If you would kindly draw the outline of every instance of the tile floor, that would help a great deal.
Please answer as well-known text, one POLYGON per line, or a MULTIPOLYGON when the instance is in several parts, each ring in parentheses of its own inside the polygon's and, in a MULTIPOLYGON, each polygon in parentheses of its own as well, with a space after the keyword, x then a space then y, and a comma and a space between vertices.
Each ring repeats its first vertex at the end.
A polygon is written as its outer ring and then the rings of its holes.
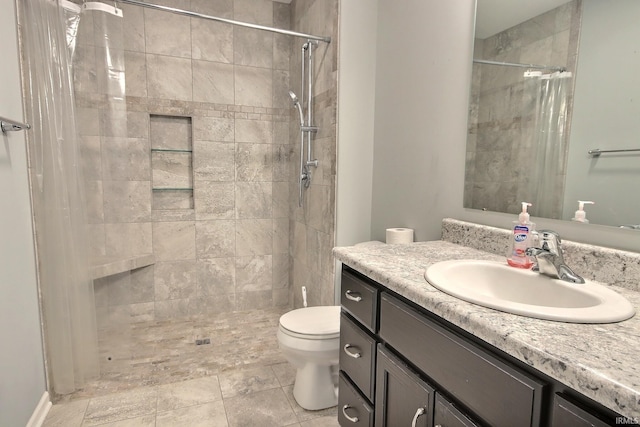
POLYGON ((79 427, 84 426, 133 427, 197 426, 262 427, 290 426, 311 427, 338 426, 336 407, 318 411, 307 411, 298 406, 292 395, 295 371, 280 354, 277 344, 276 330, 281 310, 260 310, 241 313, 230 313, 213 317, 176 321, 158 321, 100 329, 101 378, 76 393, 57 399, 45 422, 44 427, 79 427), (195 341, 210 338, 211 344, 196 345, 195 341))

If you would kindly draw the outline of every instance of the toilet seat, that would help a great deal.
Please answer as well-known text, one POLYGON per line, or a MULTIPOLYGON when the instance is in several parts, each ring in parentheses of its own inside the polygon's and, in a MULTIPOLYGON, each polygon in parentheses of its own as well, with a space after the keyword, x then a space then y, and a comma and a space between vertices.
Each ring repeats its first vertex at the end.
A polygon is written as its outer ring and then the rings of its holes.
POLYGON ((339 337, 340 327, 340 306, 318 306, 293 310, 281 316, 279 324, 281 331, 287 335, 298 338, 307 339, 325 340, 339 337))

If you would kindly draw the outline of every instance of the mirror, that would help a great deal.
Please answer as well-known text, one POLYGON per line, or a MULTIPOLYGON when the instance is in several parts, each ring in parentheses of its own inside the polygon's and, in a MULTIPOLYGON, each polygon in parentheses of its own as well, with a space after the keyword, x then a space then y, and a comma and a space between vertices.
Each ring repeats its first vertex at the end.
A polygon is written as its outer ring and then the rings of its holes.
POLYGON ((530 212, 534 216, 571 221, 578 206, 578 200, 596 202, 585 206, 586 216, 590 223, 640 229, 640 193, 636 186, 640 178, 640 86, 636 77, 640 69, 640 3, 636 0, 517 0, 477 0, 476 34, 467 144, 464 207, 517 214, 521 201, 532 202, 530 212), (595 148, 603 151, 599 156, 587 153, 595 148))

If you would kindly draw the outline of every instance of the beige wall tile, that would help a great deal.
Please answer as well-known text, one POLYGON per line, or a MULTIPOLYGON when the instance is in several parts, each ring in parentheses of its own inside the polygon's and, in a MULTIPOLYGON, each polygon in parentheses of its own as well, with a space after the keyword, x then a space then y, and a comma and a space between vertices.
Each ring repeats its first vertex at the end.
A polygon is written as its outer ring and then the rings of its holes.
MULTIPOLYGON (((148 9, 144 9, 145 38, 146 52, 149 53, 189 58, 191 57, 191 25, 189 17, 148 9)), ((186 5, 188 10, 188 2, 186 5)))
POLYGON ((193 136, 195 140, 225 142, 235 142, 235 134, 234 119, 210 117, 194 117, 193 122, 193 136))
POLYGON ((138 6, 124 4, 120 4, 117 6, 123 9, 124 21, 123 25, 124 29, 124 49, 130 51, 141 52, 145 52, 144 19, 144 9, 138 6))
POLYGON ((236 275, 235 268, 235 258, 231 257, 220 258, 202 259, 197 261, 197 282, 198 296, 212 296, 218 294, 233 294, 235 290, 235 279, 236 275))
POLYGON ((155 301, 173 300, 189 298, 196 295, 196 265, 195 261, 176 261, 174 262, 157 262, 154 267, 155 301))
POLYGON ((123 222, 142 222, 149 221, 151 217, 151 194, 149 181, 103 181, 104 218, 105 222, 114 223, 123 222))
POLYGON ((144 139, 124 138, 116 138, 102 137, 103 180, 127 180, 150 181, 150 167, 149 144, 148 140, 144 139))
POLYGON ((102 199, 102 181, 85 181, 85 197, 87 208, 87 221, 91 224, 99 224, 104 222, 104 207, 102 199))
POLYGON ((195 247, 195 224, 191 221, 183 222, 169 222, 153 223, 153 252, 157 261, 189 260, 194 259, 196 254, 195 247))
POLYGON ((264 120, 255 120, 235 119, 235 141, 241 143, 273 143, 273 122, 264 120))
MULTIPOLYGON (((202 19, 197 19, 193 18, 191 21, 192 41, 192 56, 195 61, 195 59, 225 63, 233 63, 233 45, 234 41, 233 34, 233 27, 227 24, 216 22, 207 21, 202 19)), ((208 1, 212 5, 219 2, 208 1)))
POLYGON ((143 52, 135 52, 125 51, 125 66, 126 74, 125 78, 126 88, 125 88, 127 96, 134 96, 147 97, 147 82, 146 57, 143 52))
POLYGON ((273 68, 273 34, 268 32, 254 30, 249 28, 236 27, 233 29, 234 33, 234 54, 233 58, 236 65, 240 65, 267 68, 273 68))
POLYGON ((270 0, 234 0, 234 19, 238 20, 262 25, 271 26, 273 25, 273 2, 270 0))
POLYGON ((193 158, 194 164, 194 178, 198 180, 213 181, 233 181, 235 177, 235 145, 231 143, 207 141, 194 141, 194 154, 193 158))
POLYGON ((238 143, 236 146, 236 177, 237 181, 271 181, 273 168, 271 146, 267 144, 260 144, 238 143))
MULTIPOLYGON (((274 108, 281 108, 286 109, 292 107, 291 100, 288 92, 292 89, 288 71, 280 70, 273 70, 273 99, 272 104, 274 108)), ((299 121, 299 115, 296 121, 299 121)), ((294 92, 298 92, 295 89, 294 92)))
POLYGON ((233 104, 235 95, 234 92, 234 65, 217 62, 204 61, 200 60, 193 60, 193 101, 226 104, 233 104))
POLYGON ((116 223, 114 224, 105 224, 105 243, 107 256, 124 256, 153 253, 152 238, 152 228, 150 223, 116 223))
POLYGON ((272 186, 272 182, 237 182, 235 185, 235 216, 237 219, 260 218, 271 218, 273 201, 272 186))
POLYGON ((271 255, 265 255, 263 256, 241 257, 237 257, 235 262, 236 278, 236 293, 271 290, 272 286, 272 276, 273 268, 271 255))
MULTIPOLYGON (((290 288, 289 277, 291 263, 290 260, 290 255, 287 253, 274 253, 272 258, 273 262, 273 272, 272 285, 274 290, 279 289, 286 290, 288 293, 290 288)), ((294 293, 298 291, 298 289, 294 289, 294 293)))
POLYGON ((213 221, 196 221, 196 241, 197 259, 201 259, 225 257, 233 257, 235 254, 235 221, 231 220, 217 220, 213 221))
POLYGON ((289 218, 281 218, 273 219, 274 238, 273 243, 273 254, 284 253, 288 253, 289 247, 289 240, 290 235, 289 230, 289 218))
POLYGON ((193 81, 192 77, 191 60, 189 59, 147 54, 147 84, 148 96, 152 98, 162 98, 189 101, 193 99, 192 85, 193 81))
POLYGON ((235 73, 235 101, 237 105, 242 105, 272 108, 272 89, 273 85, 272 76, 272 70, 265 68, 259 68, 236 65, 234 69, 235 73))
POLYGON ((289 207, 290 184, 287 182, 272 182, 273 194, 273 212, 272 214, 273 218, 287 218, 288 220, 290 205, 289 207))
POLYGON ((234 217, 234 210, 235 202, 233 182, 217 182, 196 180, 194 186, 195 208, 196 216, 196 220, 224 219, 229 219, 234 217))
POLYGON ((236 256, 266 255, 272 253, 273 247, 273 228, 271 219, 247 219, 236 221, 236 256))

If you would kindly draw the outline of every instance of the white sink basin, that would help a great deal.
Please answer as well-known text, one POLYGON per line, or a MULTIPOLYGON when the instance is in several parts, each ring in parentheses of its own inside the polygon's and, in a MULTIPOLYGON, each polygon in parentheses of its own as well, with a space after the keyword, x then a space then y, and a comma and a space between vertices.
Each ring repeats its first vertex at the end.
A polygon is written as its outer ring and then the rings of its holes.
POLYGON ((625 320, 635 315, 635 309, 627 299, 609 288, 587 280, 585 284, 574 284, 545 276, 530 270, 518 269, 497 262, 474 260, 453 260, 433 264, 425 271, 425 278, 431 285, 444 292, 453 296, 472 303, 507 312, 535 318, 576 323, 609 323, 625 320))

